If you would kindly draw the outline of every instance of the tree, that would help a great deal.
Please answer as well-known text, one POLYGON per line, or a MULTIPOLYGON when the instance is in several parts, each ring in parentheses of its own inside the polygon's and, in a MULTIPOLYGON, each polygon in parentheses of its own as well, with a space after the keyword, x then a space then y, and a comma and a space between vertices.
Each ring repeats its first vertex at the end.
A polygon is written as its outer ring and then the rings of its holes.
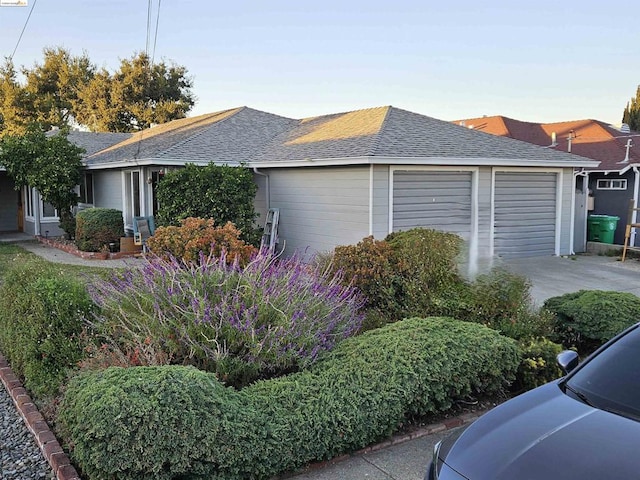
POLYGON ((628 102, 623 114, 622 122, 628 124, 631 130, 638 131, 640 130, 640 86, 638 86, 635 98, 633 98, 628 102))
POLYGON ((141 53, 122 61, 118 70, 112 74, 105 69, 98 70, 86 53, 76 57, 62 47, 44 49, 44 61, 29 68, 23 66, 20 71, 25 77, 24 85, 18 82, 14 66, 9 59, 0 70, 0 135, 26 133, 28 125, 37 124, 41 130, 48 131, 53 125, 63 129, 78 124, 86 126, 93 131, 129 132, 147 128, 153 123, 161 123, 185 117, 194 104, 194 97, 191 91, 192 83, 185 67, 161 62, 152 64, 146 54, 141 53))
POLYGON ((36 188, 44 201, 49 203, 57 209, 62 227, 68 235, 73 235, 72 227, 73 223, 71 209, 78 202, 78 196, 75 192, 75 188, 80 182, 83 167, 81 161, 84 150, 71 143, 64 132, 56 135, 47 136, 38 128, 30 127, 24 135, 7 135, 0 140, 0 163, 14 180, 17 189, 27 186, 36 188))
POLYGON ((148 56, 144 53, 140 53, 129 59, 122 60, 119 70, 111 76, 106 70, 99 71, 79 94, 75 107, 76 120, 94 131, 129 132, 147 128, 153 123, 162 123, 184 117, 194 104, 194 97, 191 92, 192 84, 185 68, 174 64, 168 65, 163 62, 151 64, 148 56))
POLYGON ((23 68, 22 72, 26 78, 25 89, 33 122, 39 124, 45 131, 54 126, 62 128, 69 126, 74 115, 74 107, 78 102, 78 95, 86 86, 94 76, 96 68, 91 62, 86 53, 80 56, 73 56, 66 48, 44 48, 44 60, 42 64, 35 64, 32 69, 23 68))
POLYGON ((25 133, 28 121, 29 121, 26 105, 26 93, 22 87, 18 83, 14 66, 10 59, 6 59, 4 64, 0 69, 0 137, 9 134, 18 134, 25 133))

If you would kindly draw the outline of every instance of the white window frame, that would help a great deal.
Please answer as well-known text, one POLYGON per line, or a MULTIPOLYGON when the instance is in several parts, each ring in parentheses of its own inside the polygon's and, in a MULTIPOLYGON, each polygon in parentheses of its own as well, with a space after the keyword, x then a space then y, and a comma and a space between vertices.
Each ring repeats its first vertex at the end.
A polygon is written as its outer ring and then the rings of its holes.
POLYGON ((59 222, 59 217, 57 209, 54 209, 54 216, 44 216, 45 208, 45 203, 38 191, 33 187, 26 186, 25 189, 25 218, 32 221, 35 221, 37 216, 41 223, 52 223, 59 222), (39 210, 35 211, 36 205, 39 210))
POLYGON ((84 172, 81 179, 81 184, 78 188, 78 194, 80 198, 79 203, 85 205, 94 205, 95 201, 94 180, 93 173, 89 172, 84 172), (88 191, 90 191, 92 198, 88 199, 89 198, 82 198, 81 192, 83 189, 86 197, 88 191), (86 187, 90 184, 90 188, 86 187), (87 181, 90 176, 89 182, 87 181))
POLYGON ((122 172, 123 210, 123 215, 125 223, 125 228, 131 230, 133 229, 133 219, 136 215, 133 194, 135 190, 134 185, 134 178, 136 173, 138 177, 138 197, 139 215, 145 215, 144 188, 142 183, 143 175, 142 169, 138 169, 136 170, 125 170, 122 172))
POLYGON ((596 190, 627 190, 627 179, 597 179, 596 190))

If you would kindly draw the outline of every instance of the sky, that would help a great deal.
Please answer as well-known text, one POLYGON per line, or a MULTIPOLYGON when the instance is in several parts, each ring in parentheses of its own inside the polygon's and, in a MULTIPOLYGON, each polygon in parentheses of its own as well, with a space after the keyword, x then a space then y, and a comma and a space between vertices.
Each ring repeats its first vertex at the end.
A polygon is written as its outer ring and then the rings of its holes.
POLYGON ((14 65, 31 67, 43 60, 43 48, 61 46, 80 56, 84 51, 97 66, 116 71, 120 61, 148 48, 154 58, 187 67, 197 101, 189 116, 197 115, 245 105, 287 117, 300 118, 388 105, 445 120, 497 115, 533 122, 551 122, 591 118, 619 125, 624 108, 640 83, 640 7, 636 1, 605 2, 598 0, 479 1, 415 0, 325 0, 321 2, 280 0, 152 0, 150 16, 148 0, 28 0, 27 7, 0 7, 0 57, 10 57, 15 48, 14 65), (26 23, 23 38, 17 42, 26 23))

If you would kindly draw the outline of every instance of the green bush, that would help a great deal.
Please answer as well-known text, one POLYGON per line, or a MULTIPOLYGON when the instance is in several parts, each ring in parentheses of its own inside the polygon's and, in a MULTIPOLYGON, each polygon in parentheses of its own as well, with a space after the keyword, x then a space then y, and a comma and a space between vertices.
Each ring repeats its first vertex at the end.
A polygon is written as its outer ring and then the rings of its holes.
POLYGON ((523 339, 519 344, 522 359, 516 375, 516 380, 512 386, 513 391, 524 391, 532 389, 562 376, 563 374, 557 363, 556 357, 562 350, 562 346, 551 341, 545 338, 523 339))
POLYGON ((386 241, 376 241, 371 236, 365 238, 356 245, 340 246, 335 248, 331 262, 331 266, 334 272, 342 272, 344 282, 358 288, 366 298, 366 307, 368 311, 368 321, 364 328, 366 330, 380 326, 390 320, 396 320, 401 318, 404 310, 399 293, 401 286, 401 279, 396 271, 396 264, 393 250, 386 241))
POLYGON ((122 212, 116 209, 100 208, 90 208, 79 212, 76 216, 76 244, 78 248, 83 251, 99 251, 112 242, 119 242, 120 237, 124 236, 124 228, 122 212))
POLYGON ((394 253, 396 263, 395 268, 402 280, 400 292, 405 309, 404 316, 423 316, 438 313, 434 305, 436 299, 448 294, 464 280, 460 277, 457 266, 457 258, 461 251, 463 244, 463 239, 456 234, 423 228, 415 228, 410 230, 389 234, 385 240, 390 246, 394 253))
POLYGON ((226 480, 265 479, 308 463, 357 449, 391 434, 410 417, 449 409, 454 400, 474 392, 497 392, 512 379, 518 364, 518 352, 515 343, 480 325, 439 318, 425 319, 415 318, 384 327, 344 341, 309 370, 272 380, 262 381, 238 391, 222 387, 214 376, 188 367, 164 367, 112 368, 96 373, 86 373, 73 379, 66 391, 60 415, 62 435, 71 449, 71 455, 88 479, 151 479, 202 478, 226 480))
POLYGON ((66 276, 51 265, 36 259, 13 265, 7 272, 0 287, 0 348, 17 374, 24 377, 26 387, 38 396, 55 395, 65 380, 69 369, 74 368, 83 355, 81 336, 83 328, 83 317, 92 313, 94 306, 81 282, 66 276))
POLYGON ((568 347, 576 347, 580 354, 589 353, 626 328, 640 321, 640 298, 628 292, 589 290, 580 291, 550 298, 546 300, 543 306, 555 314, 556 318, 554 340, 559 342, 568 347))
POLYGON ((458 311, 450 311, 449 314, 457 318, 482 324, 499 331, 504 335, 517 340, 530 339, 552 335, 554 318, 547 311, 536 308, 532 302, 530 293, 531 283, 526 277, 501 269, 494 269, 490 273, 479 276, 476 280, 469 284, 463 299, 457 298, 458 311))
POLYGON ((258 215, 255 211, 254 202, 257 189, 251 169, 242 167, 222 166, 211 163, 205 167, 188 164, 183 168, 168 172, 159 183, 157 194, 160 207, 157 216, 159 226, 179 225, 180 221, 189 217, 212 218, 221 226, 231 221, 242 233, 241 239, 255 246, 259 245, 262 231, 256 228, 255 222, 258 215))

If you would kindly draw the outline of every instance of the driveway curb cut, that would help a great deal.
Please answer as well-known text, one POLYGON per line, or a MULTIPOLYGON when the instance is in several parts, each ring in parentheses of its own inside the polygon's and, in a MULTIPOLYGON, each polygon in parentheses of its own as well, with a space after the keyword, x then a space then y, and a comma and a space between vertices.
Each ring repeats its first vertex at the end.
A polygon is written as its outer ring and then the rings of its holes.
POLYGON ((82 480, 56 438, 19 379, 13 372, 4 356, 0 353, 0 380, 8 392, 25 424, 34 437, 38 446, 55 474, 57 480, 82 480))

